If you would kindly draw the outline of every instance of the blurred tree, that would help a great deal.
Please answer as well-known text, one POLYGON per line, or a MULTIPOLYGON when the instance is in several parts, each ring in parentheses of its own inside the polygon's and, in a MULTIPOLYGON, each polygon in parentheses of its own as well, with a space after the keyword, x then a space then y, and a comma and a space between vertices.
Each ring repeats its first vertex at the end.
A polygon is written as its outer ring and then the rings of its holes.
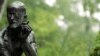
MULTIPOLYGON (((94 20, 87 17, 82 17, 78 15, 78 11, 77 13, 72 12, 71 9, 71 5, 73 1, 74 0, 56 0, 56 4, 55 5, 51 7, 49 6, 44 2, 46 0, 19 0, 25 3, 27 9, 28 19, 30 22, 29 24, 31 25, 35 33, 38 47, 38 50, 39 56, 88 56, 89 52, 90 49, 88 49, 92 46, 91 42, 92 43, 94 38, 94 34, 90 29, 91 24, 95 21, 94 20), (55 20, 60 16, 58 15, 63 15, 64 17, 64 22, 68 23, 68 29, 63 31, 60 28, 56 23, 55 20)), ((92 14, 93 14, 95 10, 95 6, 94 2, 91 1, 93 0, 82 0, 84 9, 86 11, 88 8, 88 6, 92 16, 92 14)), ((3 16, 4 20, 3 18, 0 22, 0 29, 1 29, 7 25, 7 22, 5 18, 6 18, 6 11, 3 16)), ((16 0, 8 0, 8 4, 12 2, 13 1, 18 1, 16 0)), ((76 0, 79 1, 81 0, 76 0)))

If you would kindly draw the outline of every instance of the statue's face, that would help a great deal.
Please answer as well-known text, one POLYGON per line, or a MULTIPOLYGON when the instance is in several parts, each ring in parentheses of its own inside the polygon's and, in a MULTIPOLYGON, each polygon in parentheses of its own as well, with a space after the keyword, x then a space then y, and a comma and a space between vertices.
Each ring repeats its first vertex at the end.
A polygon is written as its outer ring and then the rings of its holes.
POLYGON ((11 28, 16 28, 20 26, 21 26, 22 22, 23 22, 25 15, 25 10, 21 8, 10 8, 9 10, 8 8, 7 14, 9 25, 11 28))

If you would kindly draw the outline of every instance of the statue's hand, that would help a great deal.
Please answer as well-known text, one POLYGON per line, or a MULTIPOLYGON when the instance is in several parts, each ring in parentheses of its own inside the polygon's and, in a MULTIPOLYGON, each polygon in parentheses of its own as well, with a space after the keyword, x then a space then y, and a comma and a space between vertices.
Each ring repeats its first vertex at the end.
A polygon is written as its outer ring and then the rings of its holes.
POLYGON ((22 39, 26 39, 32 30, 32 28, 28 25, 22 25, 22 30, 20 34, 20 36, 22 39))

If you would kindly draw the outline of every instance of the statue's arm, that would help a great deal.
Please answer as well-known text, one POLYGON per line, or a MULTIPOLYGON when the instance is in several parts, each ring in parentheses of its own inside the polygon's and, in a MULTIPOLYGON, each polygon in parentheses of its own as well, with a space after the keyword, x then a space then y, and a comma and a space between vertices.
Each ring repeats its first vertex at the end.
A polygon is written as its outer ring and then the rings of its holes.
POLYGON ((26 40, 26 41, 23 45, 23 49, 26 55, 27 56, 37 56, 37 50, 36 43, 33 31, 31 31, 31 32, 26 40))
POLYGON ((10 56, 9 52, 8 54, 9 51, 5 48, 4 41, 2 37, 3 33, 0 33, 0 56, 10 56))

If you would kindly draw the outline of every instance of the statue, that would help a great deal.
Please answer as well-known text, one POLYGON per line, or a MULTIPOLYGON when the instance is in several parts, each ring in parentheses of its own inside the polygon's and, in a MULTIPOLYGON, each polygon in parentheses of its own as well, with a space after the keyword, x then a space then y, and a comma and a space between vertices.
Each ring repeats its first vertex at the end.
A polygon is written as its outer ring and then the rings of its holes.
POLYGON ((20 2, 21 1, 17 1, 15 2, 14 2, 8 6, 7 7, 7 19, 9 24, 6 29, 2 30, 1 34, 0 35, 0 56, 21 56, 23 52, 24 52, 26 56, 37 56, 36 42, 35 39, 34 34, 31 27, 28 25, 29 21, 27 20, 26 9, 24 3, 20 2))

